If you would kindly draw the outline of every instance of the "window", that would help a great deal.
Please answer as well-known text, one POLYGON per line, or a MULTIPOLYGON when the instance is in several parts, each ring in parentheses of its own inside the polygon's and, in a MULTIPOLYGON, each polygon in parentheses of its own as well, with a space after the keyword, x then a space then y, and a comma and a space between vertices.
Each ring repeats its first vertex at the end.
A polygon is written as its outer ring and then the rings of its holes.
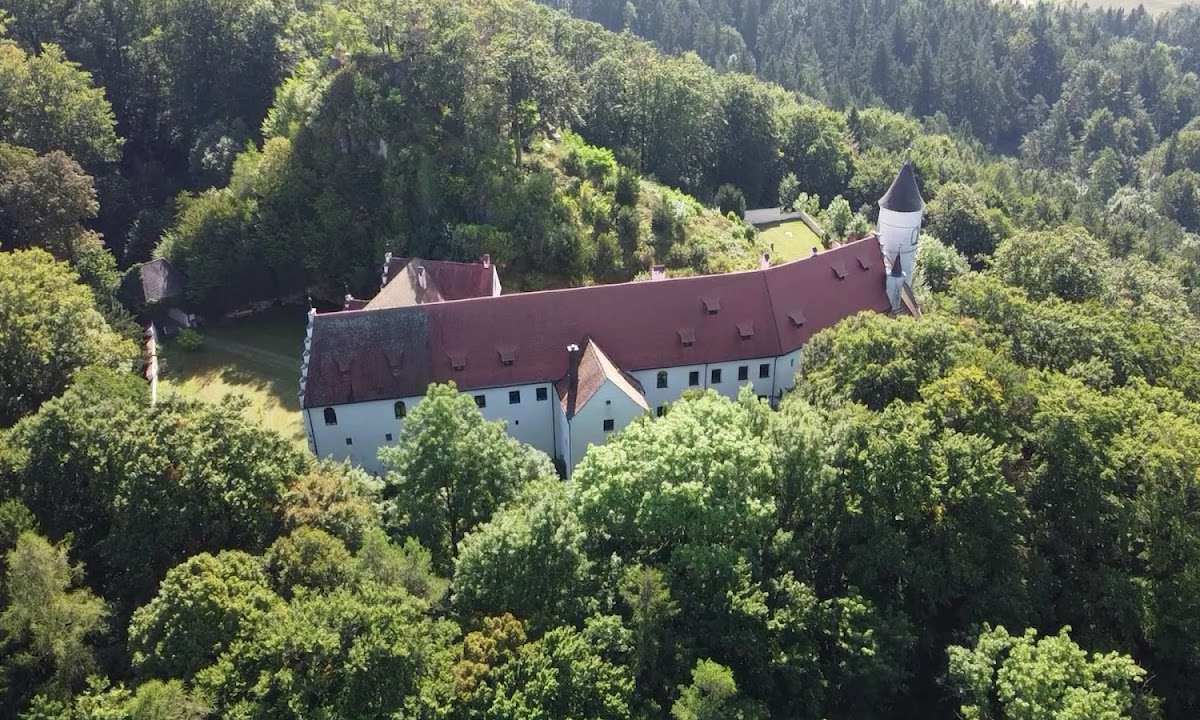
POLYGON ((668 387, 668 375, 667 371, 659 371, 657 374, 657 378, 656 387, 659 389, 663 389, 668 387))
POLYGON ((689 386, 698 386, 700 383, 700 371, 691 371, 689 374, 689 386))
POLYGON ((748 366, 739 366, 738 371, 738 381, 744 381, 748 380, 749 374, 749 370, 748 366))
POLYGON ((615 423, 613 419, 605 419, 603 422, 603 428, 604 432, 610 432, 614 431, 615 423))
POLYGON ((477 407, 481 409, 486 408, 487 404, 485 395, 479 394, 481 395, 475 395, 474 398, 477 407))
POLYGON ((656 417, 662 417, 666 415, 667 405, 659 405, 656 409, 656 417))
POLYGON ((394 412, 395 418, 400 419, 404 418, 406 415, 406 404, 402 401, 398 401, 394 403, 394 412))
POLYGON ((520 404, 521 400, 521 394, 519 390, 516 390, 508 392, 509 405, 516 404, 520 404))
POLYGON ((393 437, 392 433, 389 433, 385 434, 385 441, 387 442, 391 442, 393 441, 393 437))
POLYGON ((348 446, 354 445, 353 444, 352 438, 348 437, 346 438, 345 439, 345 444, 348 446))
POLYGON ((334 408, 324 408, 324 421, 327 426, 332 426, 338 424, 336 412, 334 408))
POLYGON ((545 401, 548 397, 548 393, 547 388, 543 387, 536 388, 536 401, 545 401))
POLYGON ((720 384, 722 380, 722 369, 712 369, 711 371, 711 375, 710 384, 720 384))
POLYGON ((758 374, 759 378, 770 378, 770 363, 761 363, 759 366, 759 372, 758 374))

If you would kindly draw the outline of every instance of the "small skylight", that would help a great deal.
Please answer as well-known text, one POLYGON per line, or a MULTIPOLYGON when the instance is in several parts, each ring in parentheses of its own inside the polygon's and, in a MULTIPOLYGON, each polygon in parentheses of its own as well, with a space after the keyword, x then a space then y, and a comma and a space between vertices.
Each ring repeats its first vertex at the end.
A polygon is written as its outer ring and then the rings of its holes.
POLYGON ((339 372, 344 375, 349 373, 350 369, 350 358, 340 354, 334 357, 339 372))

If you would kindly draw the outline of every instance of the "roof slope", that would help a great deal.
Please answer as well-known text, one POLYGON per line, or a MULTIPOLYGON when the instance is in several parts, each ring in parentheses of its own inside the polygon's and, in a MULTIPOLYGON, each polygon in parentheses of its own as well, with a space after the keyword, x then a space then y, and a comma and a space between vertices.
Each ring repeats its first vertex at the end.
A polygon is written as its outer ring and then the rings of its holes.
POLYGON ((493 288, 493 270, 491 266, 480 263, 466 263, 426 260, 419 258, 389 258, 385 267, 385 283, 378 295, 366 304, 369 309, 386 308, 491 296, 493 288), (424 287, 420 279, 422 268, 425 276, 424 287))
POLYGON ((877 242, 872 239, 852 243, 819 255, 764 270, 525 293, 410 306, 317 314, 313 319, 311 357, 305 388, 304 407, 423 395, 429 382, 453 381, 462 389, 558 381, 568 373, 567 345, 584 345, 589 338, 600 345, 615 365, 628 371, 780 356, 800 347, 812 334, 862 310, 888 311, 883 265, 877 242))
POLYGON ((916 180, 912 160, 905 162, 891 185, 879 202, 880 208, 903 213, 921 211, 925 205, 916 180))
POLYGON ((799 212, 786 212, 780 207, 770 208, 749 209, 745 211, 743 218, 746 223, 755 226, 776 224, 794 220, 800 220, 803 215, 799 212))
POLYGON ((564 412, 568 420, 572 418, 583 409, 599 389, 607 382, 611 382, 644 410, 649 410, 641 384, 634 378, 617 367, 596 343, 589 338, 582 352, 574 379, 569 373, 556 386, 564 412))
POLYGON ((182 274, 176 269, 172 263, 164 258, 157 258, 142 265, 139 272, 144 303, 152 304, 174 299, 182 296, 184 287, 184 279, 182 274))

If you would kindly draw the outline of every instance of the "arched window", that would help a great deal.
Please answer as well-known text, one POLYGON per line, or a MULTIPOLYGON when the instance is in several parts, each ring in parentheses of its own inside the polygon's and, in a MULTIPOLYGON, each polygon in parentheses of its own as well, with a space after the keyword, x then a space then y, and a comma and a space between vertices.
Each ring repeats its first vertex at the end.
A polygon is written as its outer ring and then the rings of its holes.
POLYGON ((657 388, 661 389, 668 387, 668 374, 666 370, 657 372, 657 388))
POLYGON ((394 412, 395 418, 400 419, 404 418, 406 415, 406 404, 402 401, 396 401, 394 405, 394 412))
POLYGON ((336 412, 334 408, 324 408, 324 420, 326 425, 337 425, 337 417, 336 412))

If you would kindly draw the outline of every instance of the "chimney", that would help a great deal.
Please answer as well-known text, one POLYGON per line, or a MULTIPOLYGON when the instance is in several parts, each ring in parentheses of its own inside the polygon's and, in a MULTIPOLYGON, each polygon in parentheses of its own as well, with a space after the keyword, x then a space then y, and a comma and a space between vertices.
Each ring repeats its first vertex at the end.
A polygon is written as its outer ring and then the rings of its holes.
POLYGON ((567 346, 568 361, 567 382, 568 390, 574 388, 577 380, 577 375, 581 354, 579 346, 573 343, 567 346))
POLYGON ((419 286, 422 290, 427 289, 427 285, 426 270, 424 266, 417 266, 417 281, 419 286))
POLYGON ((480 259, 480 261, 484 268, 486 269, 491 267, 491 259, 490 254, 483 254, 480 259))
POLYGON ((666 279, 666 270, 665 265, 654 265, 651 269, 651 281, 657 281, 666 279))
POLYGON ((890 304, 893 315, 901 310, 901 296, 904 284, 906 284, 907 280, 904 275, 900 256, 898 253, 891 262, 891 266, 886 279, 886 291, 890 304))
POLYGON ((760 262, 760 269, 768 269, 770 266, 770 259, 771 257, 769 252, 764 252, 761 257, 760 262))
POLYGON ((815 246, 811 249, 811 253, 810 256, 815 256, 819 253, 818 252, 817 248, 815 246))
POLYGON ((388 283, 388 270, 393 256, 390 251, 385 253, 383 266, 381 276, 381 282, 380 287, 381 289, 388 283))

